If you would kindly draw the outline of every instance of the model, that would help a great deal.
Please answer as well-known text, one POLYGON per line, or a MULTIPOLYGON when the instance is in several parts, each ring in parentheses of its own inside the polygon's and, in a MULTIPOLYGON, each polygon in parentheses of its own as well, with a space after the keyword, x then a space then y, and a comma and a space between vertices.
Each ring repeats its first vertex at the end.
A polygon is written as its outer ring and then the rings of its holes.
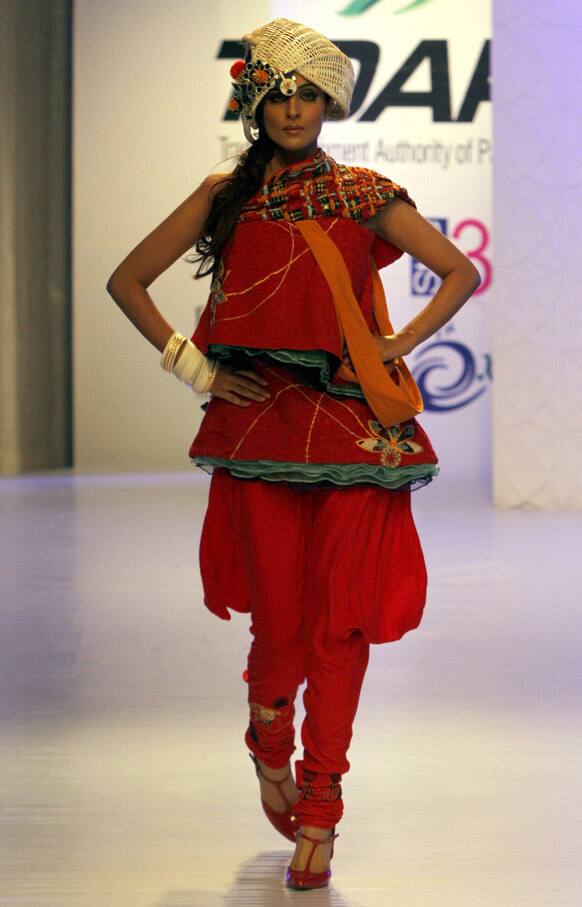
POLYGON ((202 423, 189 451, 193 463, 212 474, 199 552, 205 605, 220 618, 230 619, 229 609, 250 614, 252 639, 247 668, 249 719, 244 738, 256 767, 264 811, 274 826, 296 845, 284 882, 298 890, 326 887, 343 806, 341 780, 350 767, 347 754, 371 645, 394 641, 419 625, 426 599, 426 567, 411 511, 411 489, 430 482, 439 468, 431 443, 416 418, 423 402, 403 358, 440 328, 461 308, 481 282, 475 266, 421 215, 405 189, 372 170, 338 164, 318 147, 323 121, 348 117, 354 79, 351 61, 326 37, 299 23, 279 18, 243 38, 245 57, 231 67, 234 92, 230 108, 239 111, 249 145, 232 173, 212 174, 120 263, 107 283, 108 292, 146 338, 162 353, 161 365, 198 393, 210 392, 202 423), (146 289, 170 265, 195 245, 198 276, 213 275, 208 303, 190 341, 167 323, 146 289), (379 271, 405 253, 413 255, 443 280, 425 308, 398 332, 391 327, 379 271), (298 687, 306 680, 302 755, 291 774, 290 758, 295 750, 294 705, 298 687))

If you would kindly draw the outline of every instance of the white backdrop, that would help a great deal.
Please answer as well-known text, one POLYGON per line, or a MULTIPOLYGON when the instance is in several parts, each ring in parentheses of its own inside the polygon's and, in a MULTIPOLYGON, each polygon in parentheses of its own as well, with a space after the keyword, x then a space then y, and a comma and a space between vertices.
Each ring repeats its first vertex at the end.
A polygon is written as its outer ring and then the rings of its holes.
MULTIPOLYGON (((490 2, 467 0, 461 8, 452 0, 427 0, 408 9, 406 0, 297 0, 235 4, 217 1, 210 7, 173 0, 162 5, 134 0, 100 3, 77 0, 75 10, 74 69, 74 350, 75 460, 83 468, 190 468, 186 452, 202 416, 198 399, 159 369, 159 356, 121 315, 105 291, 106 278, 128 251, 175 208, 211 169, 224 169, 223 158, 244 146, 240 123, 223 120, 229 89, 229 58, 237 50, 224 44, 278 15, 306 22, 339 42, 351 41, 350 49, 360 80, 360 94, 349 122, 326 124, 320 144, 338 160, 372 167, 407 187, 423 215, 430 218, 475 260, 484 278, 482 288, 447 328, 414 353, 409 361, 423 390, 427 411, 421 417, 442 461, 442 477, 488 478, 490 469, 488 294, 490 284, 491 104, 470 98, 483 96, 487 78, 486 42, 490 37, 490 2)), ((207 298, 207 281, 192 281, 193 266, 179 260, 149 288, 153 298, 175 328, 190 333, 207 298)), ((424 305, 437 286, 423 268, 407 257, 383 272, 393 322, 399 326, 424 305)))

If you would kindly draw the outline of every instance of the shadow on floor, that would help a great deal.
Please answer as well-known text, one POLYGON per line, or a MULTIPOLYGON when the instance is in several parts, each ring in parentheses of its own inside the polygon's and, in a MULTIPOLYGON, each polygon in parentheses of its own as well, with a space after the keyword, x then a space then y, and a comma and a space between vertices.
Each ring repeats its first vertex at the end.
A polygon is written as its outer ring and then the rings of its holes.
POLYGON ((228 891, 219 895, 216 891, 189 890, 169 892, 160 900, 156 902, 155 907, 216 907, 270 907, 288 907, 295 895, 301 895, 302 901, 329 907, 348 907, 347 902, 333 889, 333 880, 330 888, 304 893, 291 891, 285 888, 283 881, 286 867, 290 858, 289 852, 272 851, 261 853, 240 865, 236 877, 228 891))

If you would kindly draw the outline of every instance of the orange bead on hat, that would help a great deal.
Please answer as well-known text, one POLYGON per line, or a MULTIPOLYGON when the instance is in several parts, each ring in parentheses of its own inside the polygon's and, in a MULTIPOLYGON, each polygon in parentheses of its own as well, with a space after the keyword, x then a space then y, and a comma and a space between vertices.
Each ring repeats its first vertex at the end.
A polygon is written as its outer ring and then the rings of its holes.
POLYGON ((266 70, 262 69, 257 69, 252 73, 251 78, 252 81, 258 84, 263 85, 267 84, 270 80, 269 74, 266 70))

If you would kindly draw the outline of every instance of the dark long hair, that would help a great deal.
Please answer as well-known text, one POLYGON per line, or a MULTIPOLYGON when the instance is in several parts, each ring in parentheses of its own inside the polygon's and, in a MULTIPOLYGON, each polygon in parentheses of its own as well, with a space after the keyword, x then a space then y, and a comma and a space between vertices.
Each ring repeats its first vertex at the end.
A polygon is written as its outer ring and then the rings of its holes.
POLYGON ((249 148, 240 155, 239 161, 234 171, 213 187, 213 199, 210 211, 202 230, 202 234, 195 247, 196 253, 185 258, 190 263, 199 263, 194 278, 200 278, 216 271, 224 247, 232 233, 245 202, 257 192, 262 184, 265 168, 273 156, 275 145, 269 137, 264 127, 262 105, 262 101, 255 114, 260 136, 249 148))

